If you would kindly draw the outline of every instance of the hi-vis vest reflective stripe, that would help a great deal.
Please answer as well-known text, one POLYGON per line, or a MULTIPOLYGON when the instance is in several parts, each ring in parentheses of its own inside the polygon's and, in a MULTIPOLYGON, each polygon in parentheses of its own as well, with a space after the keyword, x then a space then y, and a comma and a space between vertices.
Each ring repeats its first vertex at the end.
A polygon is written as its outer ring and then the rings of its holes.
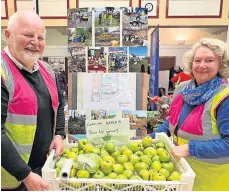
MULTIPOLYGON (((7 117, 5 124, 5 130, 6 134, 13 143, 16 149, 24 161, 28 163, 31 152, 37 125, 37 113, 38 107, 37 98, 33 90, 21 74, 19 70, 3 50, 2 55, 1 63, 2 67, 1 73, 1 77, 6 86, 9 93, 9 99, 7 117)), ((39 61, 39 70, 49 91, 52 101, 52 106, 56 117, 57 110, 58 106, 58 95, 54 73, 49 65, 39 61)), ((21 184, 2 167, 1 181, 1 187, 5 189, 12 189, 17 187, 21 184)), ((55 122, 54 124, 54 134, 55 132, 55 122)))
MULTIPOLYGON (((216 109, 220 102, 229 95, 229 84, 223 82, 219 87, 215 95, 204 104, 198 106, 191 112, 177 132, 177 138, 174 134, 174 129, 176 128, 182 108, 183 104, 183 98, 180 92, 184 87, 185 83, 183 86, 180 86, 174 95, 174 98, 171 105, 169 117, 169 124, 170 132, 172 133, 174 140, 178 145, 187 144, 189 140, 205 141, 208 140, 217 139, 221 138, 220 133, 219 135, 216 119, 216 109)), ((229 164, 229 158, 205 159, 198 159, 198 160, 213 164, 229 164)))

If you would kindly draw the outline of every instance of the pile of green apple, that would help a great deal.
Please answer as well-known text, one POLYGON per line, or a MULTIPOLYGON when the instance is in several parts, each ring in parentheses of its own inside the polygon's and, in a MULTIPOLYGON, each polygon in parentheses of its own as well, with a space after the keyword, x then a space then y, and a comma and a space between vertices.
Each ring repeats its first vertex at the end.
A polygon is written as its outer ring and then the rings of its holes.
POLYGON ((173 162, 170 161, 170 155, 166 149, 163 142, 155 142, 151 137, 147 136, 141 141, 133 141, 127 146, 122 146, 118 149, 113 142, 108 142, 101 147, 97 147, 92 144, 86 139, 82 139, 78 141, 78 146, 70 149, 65 149, 63 154, 59 161, 56 164, 56 172, 58 176, 63 165, 65 159, 70 158, 76 160, 78 155, 92 153, 97 154, 100 158, 99 164, 99 168, 96 172, 92 173, 87 170, 78 170, 72 166, 70 177, 73 178, 90 178, 101 179, 142 180, 147 180, 176 181, 180 181, 181 175, 177 170, 176 172, 173 162))

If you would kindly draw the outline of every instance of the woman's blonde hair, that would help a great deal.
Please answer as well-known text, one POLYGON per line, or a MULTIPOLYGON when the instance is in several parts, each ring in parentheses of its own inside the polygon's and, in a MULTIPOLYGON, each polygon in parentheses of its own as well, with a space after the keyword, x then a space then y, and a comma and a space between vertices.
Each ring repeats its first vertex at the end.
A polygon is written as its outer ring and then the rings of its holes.
POLYGON ((185 53, 184 58, 184 70, 189 73, 193 76, 192 67, 195 54, 196 50, 200 47, 206 47, 213 51, 216 55, 220 57, 220 63, 219 74, 224 78, 229 78, 229 45, 222 41, 217 39, 208 38, 204 38, 192 46, 191 50, 185 53))

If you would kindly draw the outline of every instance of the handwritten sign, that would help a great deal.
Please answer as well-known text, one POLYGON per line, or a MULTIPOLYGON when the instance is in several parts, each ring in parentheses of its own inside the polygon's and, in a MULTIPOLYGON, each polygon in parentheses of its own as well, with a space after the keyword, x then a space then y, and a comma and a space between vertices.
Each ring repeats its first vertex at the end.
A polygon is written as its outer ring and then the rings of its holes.
POLYGON ((127 118, 121 118, 123 119, 119 119, 93 120, 86 120, 86 133, 88 140, 92 143, 96 145, 100 145, 105 143, 108 142, 114 142, 117 146, 121 145, 125 145, 129 143, 130 139, 130 128, 129 119, 127 118))

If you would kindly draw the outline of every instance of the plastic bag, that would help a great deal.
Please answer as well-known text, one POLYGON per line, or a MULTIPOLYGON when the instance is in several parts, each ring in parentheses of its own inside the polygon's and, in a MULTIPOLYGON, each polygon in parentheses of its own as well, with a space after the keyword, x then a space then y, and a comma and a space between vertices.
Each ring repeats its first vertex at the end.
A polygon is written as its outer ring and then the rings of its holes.
POLYGON ((91 153, 87 154, 78 155, 76 159, 73 163, 73 167, 80 170, 86 170, 90 172, 88 173, 94 173, 98 171, 99 169, 99 165, 101 158, 101 157, 95 154, 91 153))

